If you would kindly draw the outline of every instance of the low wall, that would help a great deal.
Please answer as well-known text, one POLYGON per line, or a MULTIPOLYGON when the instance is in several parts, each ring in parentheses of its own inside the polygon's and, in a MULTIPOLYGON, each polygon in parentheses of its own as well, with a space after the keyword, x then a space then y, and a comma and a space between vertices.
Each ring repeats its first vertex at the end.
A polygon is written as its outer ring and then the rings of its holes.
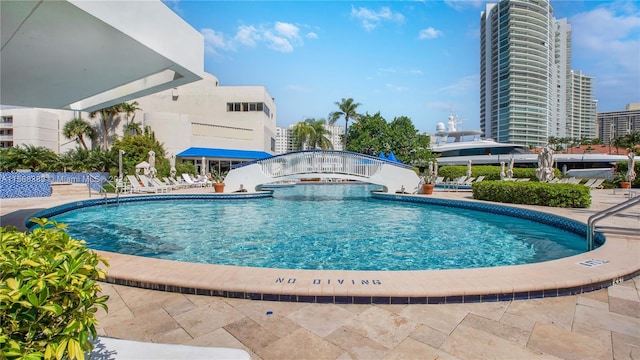
POLYGON ((93 190, 98 191, 102 183, 108 179, 108 173, 101 173, 97 172, 89 173, 75 173, 53 172, 49 173, 31 172, 0 172, 0 198, 19 198, 42 197, 50 197, 52 192, 51 187, 51 183, 70 183, 89 184, 93 190))

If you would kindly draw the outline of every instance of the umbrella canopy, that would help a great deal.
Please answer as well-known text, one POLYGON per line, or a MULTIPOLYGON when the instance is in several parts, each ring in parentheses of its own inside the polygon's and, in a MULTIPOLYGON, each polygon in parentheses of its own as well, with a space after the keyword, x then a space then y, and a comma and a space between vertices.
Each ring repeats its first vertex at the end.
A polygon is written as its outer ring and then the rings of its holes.
POLYGON ((389 153, 388 160, 395 162, 399 162, 398 163, 400 162, 395 156, 392 151, 389 153))
POLYGON ((148 175, 155 178, 157 171, 155 167, 156 158, 155 157, 155 152, 151 150, 151 151, 148 152, 149 158, 148 164, 149 162, 148 175))
POLYGON ((466 175, 468 179, 469 178, 472 176, 472 160, 468 160, 467 167, 466 175))
POLYGON ((636 179, 635 164, 634 165, 635 160, 635 158, 634 160, 635 155, 633 151, 632 151, 628 153, 628 170, 626 176, 627 181, 632 182, 636 179))
POLYGON ((502 180, 506 177, 505 166, 505 162, 503 161, 504 162, 500 162, 501 169, 500 172, 500 179, 502 180))
POLYGON ((433 174, 434 179, 438 177, 438 165, 437 161, 434 161, 434 165, 433 174))
POLYGON ((513 173, 514 163, 515 161, 513 157, 510 159, 509 166, 507 172, 507 179, 512 179, 513 177, 513 173))
POLYGON ((380 152, 379 157, 380 158, 386 160, 387 160, 387 158, 384 153, 385 152, 380 152))
POLYGON ((205 176, 206 174, 205 159, 204 155, 201 160, 201 164, 200 175, 205 176))
POLYGON ((170 177, 173 178, 174 178, 177 172, 177 170, 175 166, 176 162, 176 158, 175 154, 171 154, 170 159, 170 177))

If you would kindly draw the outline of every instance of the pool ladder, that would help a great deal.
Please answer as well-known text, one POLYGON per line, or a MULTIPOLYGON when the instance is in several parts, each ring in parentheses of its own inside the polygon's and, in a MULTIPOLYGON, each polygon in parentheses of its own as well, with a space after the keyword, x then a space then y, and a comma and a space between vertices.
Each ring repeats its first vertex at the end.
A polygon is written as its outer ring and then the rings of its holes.
POLYGON ((608 232, 627 235, 636 235, 640 236, 640 230, 636 229, 625 228, 610 226, 603 226, 597 227, 595 226, 597 222, 604 219, 617 214, 634 206, 640 205, 640 196, 637 196, 594 214, 588 218, 587 231, 587 251, 590 251, 594 249, 594 239, 596 230, 604 230, 608 232))

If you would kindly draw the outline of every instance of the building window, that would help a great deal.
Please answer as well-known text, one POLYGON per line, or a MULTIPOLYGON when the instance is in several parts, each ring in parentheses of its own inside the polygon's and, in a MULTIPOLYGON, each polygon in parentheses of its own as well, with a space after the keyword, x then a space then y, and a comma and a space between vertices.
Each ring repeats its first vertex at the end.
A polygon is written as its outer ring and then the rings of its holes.
POLYGON ((250 103, 246 102, 238 102, 234 103, 227 103, 227 112, 264 112, 267 116, 271 116, 270 109, 264 103, 258 102, 254 102, 250 103))
POLYGON ((11 116, 2 116, 0 120, 1 123, 13 123, 13 117, 11 116))

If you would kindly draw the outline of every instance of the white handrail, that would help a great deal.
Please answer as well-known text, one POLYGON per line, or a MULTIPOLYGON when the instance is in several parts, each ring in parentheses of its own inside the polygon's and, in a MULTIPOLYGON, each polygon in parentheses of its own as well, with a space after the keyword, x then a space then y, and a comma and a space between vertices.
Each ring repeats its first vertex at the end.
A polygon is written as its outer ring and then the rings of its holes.
POLYGON ((355 153, 323 151, 305 152, 291 153, 284 156, 275 157, 257 161, 261 165, 261 169, 265 176, 276 178, 297 174, 314 173, 331 174, 331 173, 357 176, 368 178, 375 175, 386 161, 370 157, 366 157, 355 153))

